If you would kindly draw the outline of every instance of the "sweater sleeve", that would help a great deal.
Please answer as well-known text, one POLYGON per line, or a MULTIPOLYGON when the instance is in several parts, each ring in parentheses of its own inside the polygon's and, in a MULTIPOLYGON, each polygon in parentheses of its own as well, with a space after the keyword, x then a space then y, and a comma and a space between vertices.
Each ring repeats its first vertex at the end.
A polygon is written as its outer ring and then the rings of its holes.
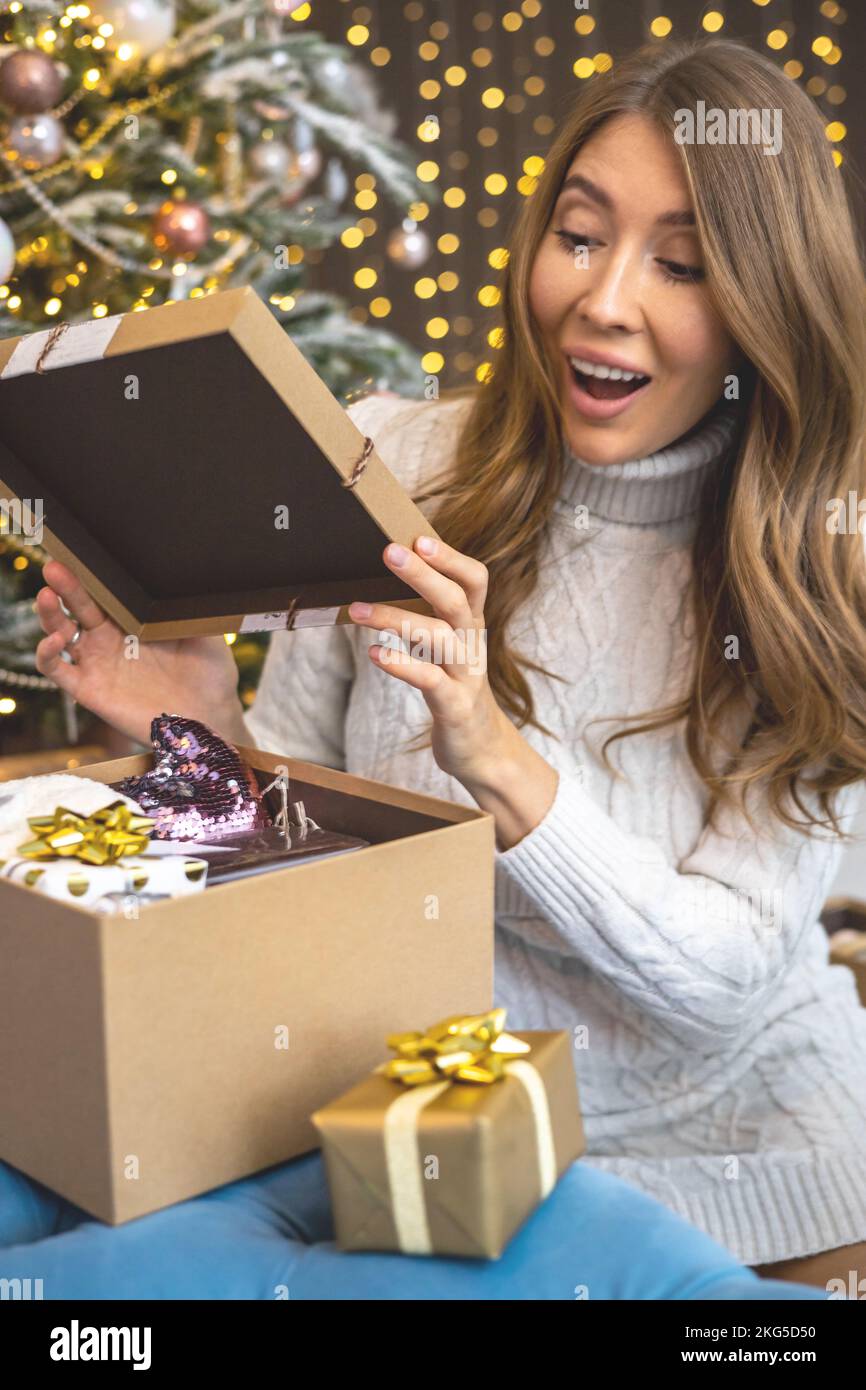
MULTIPOLYGON (((338 769, 345 770, 345 718, 356 670, 351 625, 340 624, 272 633, 253 705, 245 714, 245 722, 258 748, 280 756, 293 757, 338 769)), ((397 397, 373 395, 353 404, 347 412, 361 432, 375 437, 381 427, 408 404, 397 397)))
MULTIPOLYGON (((843 842, 823 829, 810 838, 749 804, 759 833, 754 834, 742 813, 732 808, 719 813, 717 828, 706 827, 691 851, 677 864, 670 864, 653 840, 624 832, 587 794, 578 769, 561 772, 554 800, 543 820, 516 845, 496 854, 497 864, 539 909, 541 923, 509 918, 508 928, 535 947, 581 960, 661 1024, 676 1041, 710 1052, 730 1045, 778 989, 814 928, 838 865, 843 842)), ((838 796, 837 809, 843 829, 850 830, 864 789, 861 781, 838 796)))

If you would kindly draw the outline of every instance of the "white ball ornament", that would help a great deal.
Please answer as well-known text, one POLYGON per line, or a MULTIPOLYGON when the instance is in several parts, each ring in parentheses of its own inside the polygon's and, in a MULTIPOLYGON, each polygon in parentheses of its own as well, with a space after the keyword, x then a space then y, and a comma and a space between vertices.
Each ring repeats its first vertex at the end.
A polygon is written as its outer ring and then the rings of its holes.
POLYGON ((268 8, 271 13, 278 17, 289 17, 293 12, 301 7, 305 0, 268 0, 268 8))
POLYGON ((256 177, 276 182, 284 180, 289 170, 292 158, 291 152, 286 145, 277 140, 260 140, 253 145, 248 154, 249 171, 256 177))
POLYGON ((114 31, 108 42, 111 49, 116 51, 121 45, 128 45, 132 51, 131 56, 135 59, 146 59, 165 46, 174 35, 176 28, 176 16, 174 0, 97 0, 93 16, 94 28, 100 23, 111 23, 114 31))
POLYGON ((430 254, 431 247, 429 239, 424 231, 420 229, 414 219, 406 218, 400 227, 391 232, 387 244, 387 253, 393 262, 403 269, 414 270, 424 264, 430 254))
POLYGON ((324 189, 326 197, 337 206, 343 204, 349 189, 349 179, 341 162, 337 157, 333 157, 328 160, 325 170, 324 181, 324 189))

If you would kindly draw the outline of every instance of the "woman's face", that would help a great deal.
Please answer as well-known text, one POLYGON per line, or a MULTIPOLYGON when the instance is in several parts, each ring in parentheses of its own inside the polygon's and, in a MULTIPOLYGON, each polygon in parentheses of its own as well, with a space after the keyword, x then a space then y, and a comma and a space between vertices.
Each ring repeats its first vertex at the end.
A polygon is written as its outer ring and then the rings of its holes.
POLYGON ((570 166, 534 263, 530 283, 530 307, 559 381, 564 435, 573 452, 588 463, 611 464, 646 456, 688 433, 722 395, 725 376, 736 368, 737 354, 732 340, 710 304, 689 191, 676 150, 647 117, 629 114, 611 118, 586 142, 570 166), (618 378, 617 369, 637 373, 634 380, 618 378))

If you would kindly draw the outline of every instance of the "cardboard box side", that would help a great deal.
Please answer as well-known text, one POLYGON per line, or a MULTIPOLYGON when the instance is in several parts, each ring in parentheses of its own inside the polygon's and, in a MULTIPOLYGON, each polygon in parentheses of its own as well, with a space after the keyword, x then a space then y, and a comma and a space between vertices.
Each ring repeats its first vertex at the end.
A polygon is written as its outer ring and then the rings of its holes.
POLYGON ((99 928, 88 913, 50 900, 27 887, 0 880, 0 1110, 0 1157, 104 1220, 111 1220, 109 1119, 106 1108, 107 1074, 104 1028, 104 984, 99 928), (70 933, 70 921, 79 929, 70 933))
MULTIPOLYGON (((211 332, 227 332, 248 298, 259 298, 252 286, 241 286, 193 300, 176 301, 156 306, 144 313, 130 312, 122 317, 105 352, 105 357, 155 347, 211 332)), ((19 344, 32 334, 3 338, 0 342, 0 373, 5 368, 19 344)), ((46 370, 53 369, 46 363, 46 370)), ((36 331, 48 333, 47 329, 36 331)), ((88 325, 90 320, 81 320, 88 325)))
MULTIPOLYGON (((196 636, 217 635, 241 631, 242 623, 247 622, 246 631, 257 631, 272 630, 264 624, 258 628, 250 627, 248 621, 253 614, 252 605, 246 612, 219 614, 213 617, 151 620, 140 624, 136 635, 145 641, 161 641, 196 636)), ((422 599, 406 599, 392 600, 408 611, 428 615, 432 612, 431 606, 422 599)), ((341 604, 332 625, 345 625, 352 621, 348 615, 348 604, 341 604)), ((294 630, 294 625, 289 625, 287 629, 280 628, 276 630, 294 630)), ((312 602, 307 605, 311 608, 321 606, 312 602)), ((282 611, 282 608, 271 608, 267 611, 282 611)), ((303 614, 306 608, 298 608, 298 613, 303 614)), ((262 613, 268 607, 262 604, 262 613)))
POLYGON ((105 923, 107 1037, 116 1220, 125 1220, 279 1162, 318 1145, 310 1115, 379 1062, 388 1032, 414 1027, 418 1019, 488 1009, 493 991, 493 869, 490 824, 474 821, 354 854, 212 890, 199 896, 155 906, 129 929, 113 930, 105 923), (138 1155, 140 1177, 134 1184, 121 1176, 128 1154, 138 1155), (437 917, 428 918, 431 896, 437 900, 437 917))
POLYGON ((195 299, 184 300, 158 306, 145 312, 130 312, 123 315, 105 353, 106 357, 123 355, 223 332, 229 332, 250 301, 258 303, 265 312, 270 313, 253 288, 247 285, 224 290, 195 299))
POLYGON ((833 964, 845 966, 853 972, 861 1004, 866 1008, 866 934, 864 934, 859 948, 855 943, 833 946, 831 937, 830 959, 833 964))

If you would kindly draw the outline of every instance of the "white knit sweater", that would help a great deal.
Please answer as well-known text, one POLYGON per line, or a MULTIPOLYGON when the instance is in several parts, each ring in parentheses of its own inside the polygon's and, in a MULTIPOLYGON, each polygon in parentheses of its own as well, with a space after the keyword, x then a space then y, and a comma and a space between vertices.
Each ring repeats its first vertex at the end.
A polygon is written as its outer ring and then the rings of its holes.
MULTIPOLYGON (((618 741, 610 750, 619 778, 597 758, 600 737, 617 727, 616 717, 659 707, 687 688, 694 630, 687 592, 698 494, 707 469, 723 466, 734 430, 733 416, 713 414, 691 438, 640 461, 593 467, 567 456, 564 486, 546 537, 539 586, 510 624, 512 645, 564 681, 528 673, 538 717, 558 738, 524 730, 525 737, 560 773, 555 801, 542 821, 517 845, 496 855, 496 1003, 507 1006, 509 1027, 574 1030, 576 1067, 588 1142, 587 1162, 630 1181, 714 1236, 748 1264, 781 1260, 866 1239, 866 1012, 859 1007, 851 971, 828 963, 828 943, 818 919, 841 849, 829 835, 811 841, 759 811, 757 840, 741 815, 727 814, 716 831, 705 828, 707 796, 686 755, 680 725, 618 741)), ((473 805, 463 786, 438 768, 429 749, 407 754, 402 746, 429 721, 422 695, 372 665, 365 653, 375 633, 343 626, 274 634, 248 725, 258 747, 473 805)), ((415 403, 375 396, 351 408, 354 419, 410 494, 448 465, 465 405, 462 401, 415 403)), ((862 784, 839 801, 847 827, 859 801, 862 784)))

